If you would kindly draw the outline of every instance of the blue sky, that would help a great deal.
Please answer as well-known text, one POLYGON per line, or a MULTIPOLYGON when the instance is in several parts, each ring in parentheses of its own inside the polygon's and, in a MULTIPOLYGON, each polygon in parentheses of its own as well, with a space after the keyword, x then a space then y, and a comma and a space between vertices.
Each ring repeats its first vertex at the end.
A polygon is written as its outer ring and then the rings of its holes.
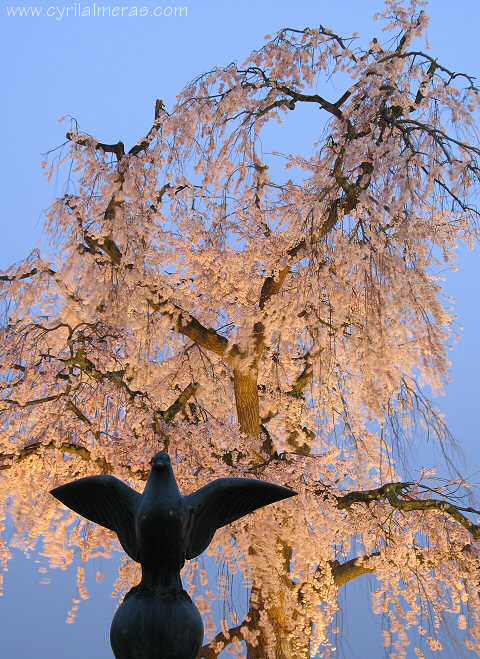
MULTIPOLYGON (((6 8, 19 0, 2 0, 0 11, 1 54, 4 95, 0 106, 2 155, 0 180, 2 187, 0 269, 26 256, 41 237, 42 213, 53 197, 61 192, 62 181, 44 182, 40 166, 43 153, 64 141, 65 124, 56 123, 62 115, 76 116, 82 129, 107 142, 133 143, 150 127, 156 98, 162 98, 168 108, 185 83, 208 68, 242 58, 262 44, 264 35, 286 26, 299 28, 320 23, 347 35, 354 31, 372 37, 379 28, 370 18, 382 7, 380 0, 340 0, 335 4, 329 0, 263 0, 258 4, 253 0, 188 0, 170 3, 189 10, 180 17, 68 17, 58 20, 63 4, 53 17, 8 17, 6 8)), ((1 655, 6 659, 31 656, 41 659, 78 659, 89 655, 98 659, 111 657, 107 634, 116 603, 109 596, 115 571, 114 561, 103 563, 104 583, 90 587, 91 599, 81 604, 76 624, 63 624, 75 593, 74 571, 49 573, 50 585, 40 584, 47 576, 38 572, 38 557, 17 556, 6 575, 5 594, 0 600, 1 655)), ((452 353, 452 383, 440 403, 467 456, 466 474, 477 472, 480 464, 480 434, 475 421, 479 389, 476 376, 480 371, 480 348, 478 342, 480 262, 477 251, 461 253, 458 272, 447 275, 446 291, 456 299, 456 308, 464 333, 452 353)), ((478 0, 431 0, 429 36, 433 55, 454 69, 479 74, 478 43, 480 12, 478 0)), ((344 658, 372 659, 372 642, 378 649, 374 656, 381 656, 380 634, 366 629, 368 618, 357 617, 361 586, 357 584, 347 592, 347 639, 351 648, 344 646, 344 658)), ((33 0, 45 14, 52 0, 33 0)), ((138 6, 156 7, 161 0, 139 0, 138 6)), ((120 1, 103 0, 97 4, 122 6, 120 1)), ((80 6, 93 6, 93 2, 82 2, 80 6)))

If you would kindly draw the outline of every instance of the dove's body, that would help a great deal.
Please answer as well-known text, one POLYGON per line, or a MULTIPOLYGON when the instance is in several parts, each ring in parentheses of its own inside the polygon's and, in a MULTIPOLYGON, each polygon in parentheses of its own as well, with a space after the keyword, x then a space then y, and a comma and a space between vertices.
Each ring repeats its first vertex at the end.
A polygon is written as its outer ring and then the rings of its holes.
POLYGON ((150 473, 142 495, 112 476, 95 476, 80 479, 54 489, 52 494, 70 508, 91 520, 115 531, 124 549, 130 557, 142 565, 142 581, 128 593, 113 619, 110 634, 112 648, 117 659, 196 659, 201 647, 203 636, 203 624, 198 610, 182 586, 180 572, 186 559, 193 558, 206 549, 217 529, 265 505, 291 496, 296 493, 286 488, 257 480, 226 478, 216 480, 188 496, 182 496, 177 486, 169 456, 161 451, 154 456, 150 473))
POLYGON ((135 524, 139 561, 142 565, 151 567, 162 565, 180 571, 185 561, 188 514, 187 506, 178 488, 170 462, 165 460, 158 460, 153 462, 146 486, 135 516, 135 524))
POLYGON ((170 462, 165 460, 154 460, 135 518, 135 528, 139 560, 142 566, 142 581, 131 590, 117 611, 111 624, 110 637, 112 648, 117 659, 196 659, 201 648, 203 636, 203 623, 197 608, 183 588, 179 574, 185 562, 188 515, 187 505, 178 489, 170 462))

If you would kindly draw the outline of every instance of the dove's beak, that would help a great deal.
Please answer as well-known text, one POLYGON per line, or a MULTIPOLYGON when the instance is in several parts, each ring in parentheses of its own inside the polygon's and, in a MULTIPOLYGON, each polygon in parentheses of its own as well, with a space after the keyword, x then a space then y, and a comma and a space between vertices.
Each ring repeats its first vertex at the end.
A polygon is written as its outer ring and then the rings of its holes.
POLYGON ((152 461, 152 468, 158 469, 162 469, 170 465, 170 461, 168 459, 164 458, 154 458, 152 461))

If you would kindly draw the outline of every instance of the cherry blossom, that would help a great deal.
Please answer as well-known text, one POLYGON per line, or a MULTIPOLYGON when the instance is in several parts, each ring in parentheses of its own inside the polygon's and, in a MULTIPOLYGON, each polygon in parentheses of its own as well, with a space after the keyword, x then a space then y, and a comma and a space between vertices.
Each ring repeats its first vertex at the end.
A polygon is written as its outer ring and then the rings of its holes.
MULTIPOLYGON (((32 254, 0 275, 4 321, 1 328, 1 521, 7 514, 16 522, 12 545, 26 550, 38 547, 50 565, 66 569, 78 548, 84 561, 121 549, 112 535, 59 506, 47 492, 54 486, 81 476, 110 472, 141 490, 154 452, 164 449, 171 454, 180 491, 188 493, 221 475, 257 477, 294 488, 300 496, 261 511, 218 533, 209 552, 248 589, 249 605, 245 619, 225 619, 217 630, 211 613, 213 599, 229 597, 228 580, 202 570, 197 560, 188 563, 182 576, 204 617, 207 634, 201 657, 212 659, 225 647, 236 656, 290 659, 334 654, 339 588, 356 577, 375 572, 374 611, 389 618, 383 641, 393 658, 442 649, 441 626, 451 620, 469 650, 480 644, 479 562, 480 514, 468 505, 468 485, 446 465, 408 472, 399 457, 407 442, 433 438, 447 455, 451 438, 441 414, 427 399, 448 381, 448 351, 456 332, 451 302, 442 295, 442 270, 455 267, 455 251, 460 241, 472 246, 478 238, 479 141, 474 121, 480 97, 472 76, 452 71, 430 54, 423 34, 429 20, 419 1, 386 0, 381 37, 363 45, 359 37, 344 38, 323 27, 280 31, 244 61, 202 74, 181 91, 172 109, 157 101, 151 130, 133 146, 103 143, 71 122, 65 142, 41 164, 49 178, 58 168, 66 186, 45 215, 52 255, 32 254), (297 121, 308 123, 311 145, 298 154, 290 145, 297 121), (344 92, 331 99, 331 78, 344 92)), ((139 579, 136 565, 124 560, 113 593, 123 595, 139 579)), ((83 566, 77 573, 79 596, 68 617, 86 596, 83 566)), ((9 547, 0 542, 1 566, 10 559, 9 547)))

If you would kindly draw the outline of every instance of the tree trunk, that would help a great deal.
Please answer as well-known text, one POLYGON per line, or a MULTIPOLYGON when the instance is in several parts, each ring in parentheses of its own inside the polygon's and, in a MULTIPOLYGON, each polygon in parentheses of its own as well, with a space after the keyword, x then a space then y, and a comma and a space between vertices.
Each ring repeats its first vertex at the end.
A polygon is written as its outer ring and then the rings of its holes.
MULTIPOLYGON (((270 649, 261 626, 257 626, 258 633, 256 646, 246 643, 246 659, 310 659, 310 637, 305 636, 302 643, 299 643, 298 634, 294 644, 292 641, 291 632, 281 626, 277 617, 279 613, 277 609, 267 610, 267 616, 274 627, 276 640, 274 650, 270 649)), ((306 622, 303 620, 299 622, 303 626, 306 622)))
MULTIPOLYGON (((246 642, 246 659, 310 659, 310 636, 306 633, 299 643, 299 634, 295 633, 295 639, 292 638, 292 620, 286 620, 285 611, 281 604, 265 607, 261 595, 261 590, 255 588, 252 592, 253 599, 258 601, 250 607, 249 613, 251 620, 249 626, 258 632, 255 645, 246 642), (266 611, 268 622, 274 633, 275 641, 274 648, 266 635, 267 633, 260 621, 260 613, 262 609, 266 611)), ((234 368, 234 388, 237 416, 242 432, 256 436, 260 435, 260 422, 258 388, 257 379, 258 375, 256 367, 246 372, 234 368)), ((291 552, 288 546, 283 546, 281 550, 284 559, 285 579, 290 582, 289 568, 291 552)), ((306 621, 301 620, 303 627, 306 621)))
POLYGON ((242 432, 251 435, 259 436, 260 432, 259 400, 258 396, 257 373, 256 368, 246 372, 242 372, 234 368, 234 388, 237 416, 240 426, 242 432))
POLYGON ((251 594, 258 600, 249 610, 250 621, 249 626, 257 631, 256 645, 246 643, 247 652, 246 659, 310 659, 310 634, 306 633, 299 635, 297 626, 305 627, 305 618, 293 624, 297 627, 294 639, 292 635, 292 620, 286 620, 285 612, 281 604, 265 608, 261 596, 261 589, 255 588, 251 594), (274 649, 266 638, 266 632, 260 621, 260 613, 262 609, 266 611, 268 621, 273 629, 275 640, 274 649))

